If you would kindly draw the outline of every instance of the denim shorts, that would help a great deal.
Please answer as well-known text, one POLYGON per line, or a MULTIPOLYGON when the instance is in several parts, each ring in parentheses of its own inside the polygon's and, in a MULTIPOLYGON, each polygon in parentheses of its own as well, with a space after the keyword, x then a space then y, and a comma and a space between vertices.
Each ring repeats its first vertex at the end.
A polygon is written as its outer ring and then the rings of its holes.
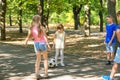
POLYGON ((34 48, 35 52, 42 51, 48 50, 47 49, 47 47, 45 42, 34 42, 34 48))
POLYGON ((116 53, 114 60, 114 62, 118 63, 119 65, 120 63, 120 47, 118 47, 116 53))
POLYGON ((107 42, 106 44, 106 51, 109 52, 114 53, 115 51, 115 43, 113 43, 110 45, 109 46, 107 42))

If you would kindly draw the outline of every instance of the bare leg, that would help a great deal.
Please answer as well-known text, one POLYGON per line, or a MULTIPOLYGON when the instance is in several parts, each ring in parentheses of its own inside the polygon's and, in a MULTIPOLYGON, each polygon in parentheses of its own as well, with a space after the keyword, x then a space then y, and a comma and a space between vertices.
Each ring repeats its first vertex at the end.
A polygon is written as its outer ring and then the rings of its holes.
POLYGON ((107 60, 110 61, 111 57, 111 53, 109 51, 107 54, 107 60))
POLYGON ((114 55, 115 57, 114 53, 111 53, 111 61, 115 60, 114 59, 114 55))
POLYGON ((114 76, 117 71, 118 67, 118 63, 114 63, 113 67, 112 68, 111 75, 110 73, 110 78, 114 78, 114 76))
POLYGON ((36 75, 39 75, 39 70, 41 59, 41 54, 42 53, 38 52, 36 54, 36 60, 35 67, 35 71, 36 75))
POLYGON ((44 64, 45 74, 48 74, 48 55, 47 51, 45 51, 43 52, 44 64))

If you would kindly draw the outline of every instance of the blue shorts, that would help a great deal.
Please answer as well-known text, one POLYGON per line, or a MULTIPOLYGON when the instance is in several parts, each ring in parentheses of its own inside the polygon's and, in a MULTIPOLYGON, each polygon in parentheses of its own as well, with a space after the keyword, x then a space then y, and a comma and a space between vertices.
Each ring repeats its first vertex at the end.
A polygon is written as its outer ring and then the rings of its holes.
POLYGON ((116 53, 114 60, 114 62, 118 63, 119 65, 120 63, 120 47, 118 47, 116 53))
POLYGON ((109 46, 107 42, 106 44, 106 51, 109 52, 114 53, 115 51, 115 43, 113 43, 110 45, 109 46))
POLYGON ((48 50, 47 49, 47 47, 45 42, 34 42, 34 48, 35 52, 42 51, 48 50))

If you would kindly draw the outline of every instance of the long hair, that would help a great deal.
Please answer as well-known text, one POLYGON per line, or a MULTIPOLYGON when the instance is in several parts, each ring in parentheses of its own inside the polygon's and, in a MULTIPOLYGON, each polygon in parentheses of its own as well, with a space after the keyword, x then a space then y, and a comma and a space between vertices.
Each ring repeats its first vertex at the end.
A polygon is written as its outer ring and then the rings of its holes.
POLYGON ((31 24, 31 28, 35 26, 39 27, 38 28, 38 37, 40 37, 42 32, 41 19, 42 18, 38 15, 37 15, 33 16, 33 18, 31 24))

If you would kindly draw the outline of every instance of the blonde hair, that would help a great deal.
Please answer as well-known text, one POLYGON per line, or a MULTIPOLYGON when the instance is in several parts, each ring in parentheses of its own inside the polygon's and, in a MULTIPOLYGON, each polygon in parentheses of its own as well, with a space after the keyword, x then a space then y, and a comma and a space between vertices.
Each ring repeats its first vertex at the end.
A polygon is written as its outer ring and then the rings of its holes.
POLYGON ((41 18, 39 15, 35 15, 35 17, 34 15, 31 23, 31 28, 35 26, 39 27, 38 28, 38 37, 40 37, 42 32, 42 31, 41 18))

